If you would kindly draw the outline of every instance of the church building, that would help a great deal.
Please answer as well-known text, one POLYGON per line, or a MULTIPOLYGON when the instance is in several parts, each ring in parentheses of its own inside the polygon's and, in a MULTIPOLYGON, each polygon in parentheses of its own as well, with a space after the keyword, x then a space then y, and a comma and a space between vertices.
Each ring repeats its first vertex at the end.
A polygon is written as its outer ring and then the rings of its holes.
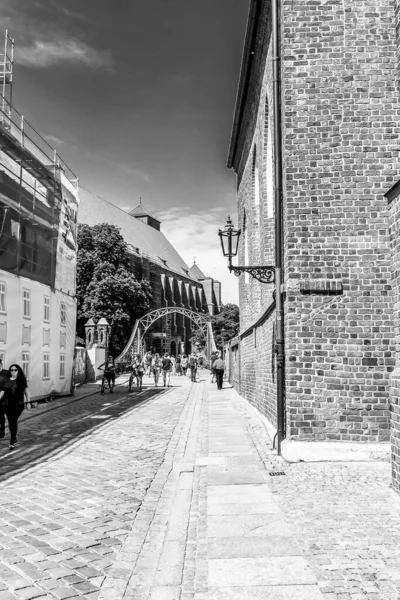
MULTIPOLYGON (((221 286, 219 282, 205 276, 195 263, 190 269, 177 251, 161 231, 161 221, 149 211, 142 202, 128 212, 85 190, 81 190, 80 197, 81 202, 78 217, 79 222, 92 226, 101 223, 107 223, 117 226, 127 244, 130 255, 132 271, 137 278, 148 280, 152 288, 152 297, 150 310, 167 307, 183 307, 195 312, 213 315, 221 310, 221 286)), ((192 346, 190 341, 194 332, 192 320, 183 314, 174 313, 159 319, 147 332, 145 338, 146 349, 156 352, 168 351, 174 355, 191 352, 192 346)))

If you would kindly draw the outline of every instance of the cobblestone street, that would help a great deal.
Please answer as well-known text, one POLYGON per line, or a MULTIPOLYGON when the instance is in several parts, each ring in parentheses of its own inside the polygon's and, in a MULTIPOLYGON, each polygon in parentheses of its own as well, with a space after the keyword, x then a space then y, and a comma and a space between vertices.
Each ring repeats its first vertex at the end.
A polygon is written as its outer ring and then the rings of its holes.
POLYGON ((209 374, 204 371, 201 383, 191 384, 188 378, 174 376, 172 389, 155 389, 147 382, 143 392, 129 394, 122 384, 113 396, 97 394, 53 407, 47 412, 26 411, 20 427, 20 447, 10 454, 6 437, 1 446, 0 573, 0 600, 80 598, 106 600, 322 600, 400 600, 400 497, 390 488, 390 462, 288 464, 275 456, 261 417, 230 388, 219 391, 209 384, 209 374))

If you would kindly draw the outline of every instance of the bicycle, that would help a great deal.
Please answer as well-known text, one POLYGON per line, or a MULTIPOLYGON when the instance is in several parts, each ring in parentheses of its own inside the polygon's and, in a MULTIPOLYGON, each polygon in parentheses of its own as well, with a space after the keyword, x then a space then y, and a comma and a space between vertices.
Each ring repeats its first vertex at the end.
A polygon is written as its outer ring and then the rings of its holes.
MULTIPOLYGON (((104 395, 107 386, 109 388, 109 392, 113 394, 113 390, 115 383, 115 374, 113 378, 112 375, 114 374, 107 374, 105 371, 102 378, 100 391, 101 395, 104 395)), ((105 370, 100 368, 102 367, 99 367, 100 369, 104 371, 105 370)))

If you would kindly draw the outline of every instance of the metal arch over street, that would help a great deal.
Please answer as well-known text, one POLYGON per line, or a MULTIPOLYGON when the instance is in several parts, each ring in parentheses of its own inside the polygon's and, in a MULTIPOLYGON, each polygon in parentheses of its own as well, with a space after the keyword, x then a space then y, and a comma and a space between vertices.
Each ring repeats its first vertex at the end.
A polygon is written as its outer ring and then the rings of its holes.
POLYGON ((177 313, 185 316, 191 319, 195 323, 198 328, 203 330, 204 334, 206 334, 207 323, 211 321, 211 317, 209 315, 198 313, 182 307, 164 307, 166 308, 157 309, 143 316, 139 321, 141 327, 144 335, 149 327, 157 320, 169 314, 177 313))
POLYGON ((191 319, 196 326, 202 331, 206 339, 206 349, 207 355, 216 350, 216 347, 211 325, 211 316, 208 314, 198 313, 183 307, 166 307, 151 311, 136 321, 128 342, 121 354, 117 357, 116 361, 122 361, 128 356, 142 351, 142 341, 144 336, 147 331, 157 320, 170 314, 178 313, 191 319))

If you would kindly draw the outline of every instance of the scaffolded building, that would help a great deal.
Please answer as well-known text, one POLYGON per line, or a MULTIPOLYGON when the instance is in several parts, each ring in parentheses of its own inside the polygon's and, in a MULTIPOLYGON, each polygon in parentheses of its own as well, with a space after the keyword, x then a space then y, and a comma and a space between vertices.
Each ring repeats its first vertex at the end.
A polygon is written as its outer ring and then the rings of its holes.
POLYGON ((76 269, 76 228, 79 199, 77 178, 49 144, 13 107, 12 100, 13 41, 6 32, 4 51, 0 56, 0 199, 0 354, 6 367, 13 363, 20 364, 28 377, 31 399, 37 399, 70 391, 73 365, 76 319, 75 275, 76 269))

